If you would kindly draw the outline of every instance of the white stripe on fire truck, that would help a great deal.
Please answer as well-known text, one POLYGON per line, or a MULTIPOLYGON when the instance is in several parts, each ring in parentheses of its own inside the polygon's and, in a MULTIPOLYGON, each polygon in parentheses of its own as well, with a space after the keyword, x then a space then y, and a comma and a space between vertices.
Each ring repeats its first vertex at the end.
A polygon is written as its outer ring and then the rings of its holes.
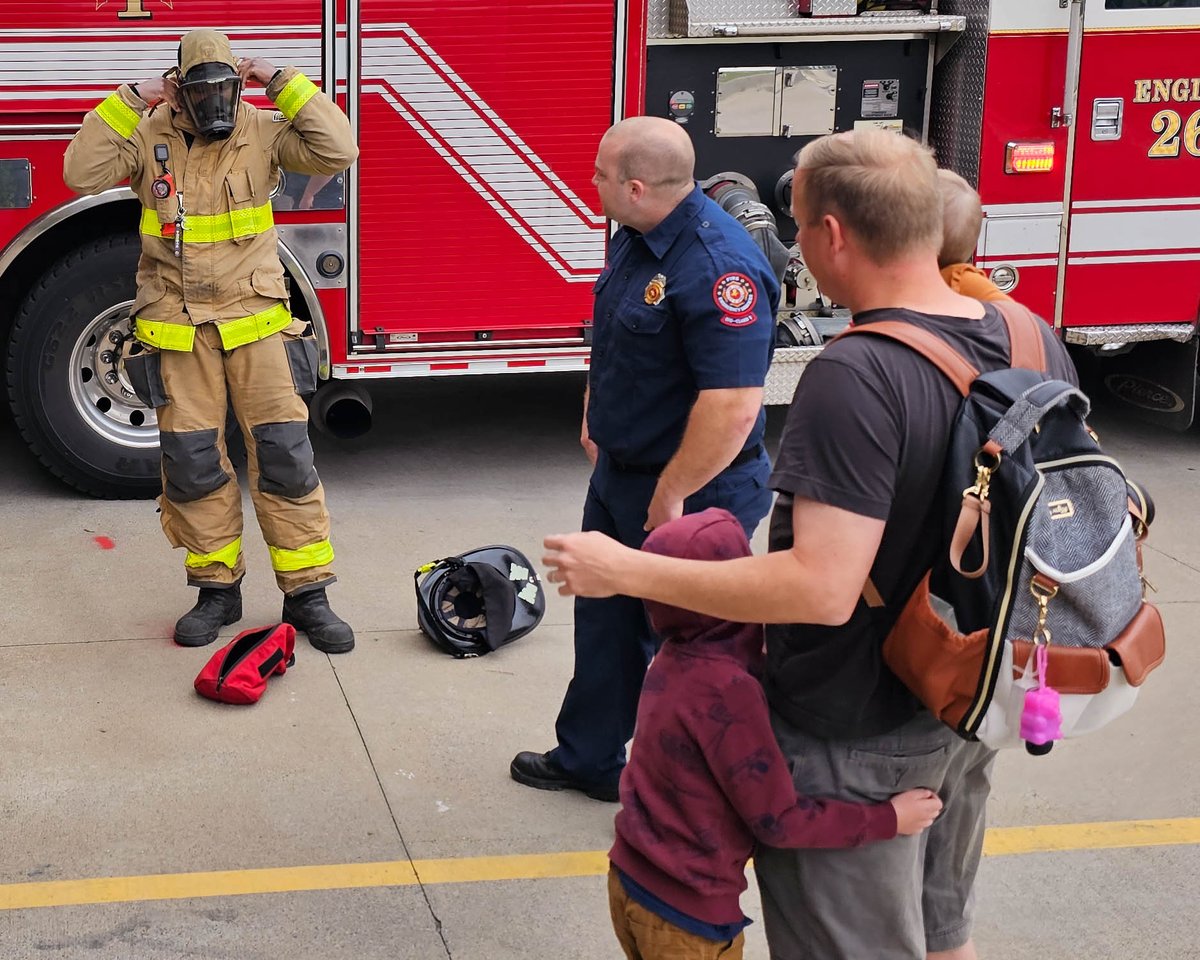
MULTIPOLYGON (((9 90, 0 91, 0 100, 39 99, 74 94, 93 85, 100 89, 110 90, 123 82, 157 74, 176 60, 178 41, 177 37, 132 41, 127 36, 118 41, 71 41, 67 44, 50 42, 5 42, 0 45, 0 86, 10 86, 9 90)), ((321 52, 319 36, 272 39, 235 34, 230 40, 240 55, 265 57, 275 62, 293 64, 312 78, 320 78, 321 52)))
POLYGON ((1057 257, 1038 257, 1028 258, 1021 256, 1004 256, 998 255, 978 259, 976 265, 982 268, 991 268, 1002 265, 1014 266, 1024 268, 1057 265, 1058 261, 1057 257))
POLYGON ((1066 30, 1070 25, 1070 9, 1060 9, 1058 5, 1040 0, 1004 0, 990 4, 990 29, 992 33, 1012 31, 1049 31, 1066 30))
POLYGON ((1059 200, 1054 202, 1024 203, 984 205, 983 209, 986 217, 1046 216, 1060 213, 1063 205, 1059 200))
POLYGON ((1167 254, 1161 253, 1143 255, 1115 256, 1072 256, 1068 258, 1068 263, 1072 265, 1094 265, 1175 262, 1189 262, 1200 261, 1200 251, 1195 252, 1167 254))
POLYGON ((1200 206, 1200 197, 1173 197, 1171 198, 1158 198, 1115 200, 1079 201, 1072 203, 1072 211, 1083 210, 1136 207, 1141 208, 1147 208, 1181 206, 1200 206))
MULTIPOLYGON (((363 36, 363 92, 380 94, 428 144, 551 266, 568 281, 590 281, 603 266, 605 237, 604 220, 592 213, 527 145, 410 29, 391 29, 400 36, 363 36)), ((364 34, 381 31, 377 28, 364 28, 364 34)))
MULTIPOLYGON (((129 26, 116 29, 109 27, 77 28, 28 28, 0 29, 0 39, 8 37, 63 37, 102 36, 117 39, 126 39, 132 35, 157 36, 172 36, 176 39, 192 27, 166 28, 159 26, 140 27, 129 26)), ((252 34, 276 33, 290 35, 321 34, 321 26, 297 25, 240 25, 236 26, 218 26, 210 27, 231 37, 252 34)), ((339 25, 339 30, 345 34, 345 23, 339 25)))
POLYGON ((564 357, 549 357, 541 359, 511 360, 478 359, 474 360, 415 361, 373 364, 369 363, 334 365, 333 374, 336 378, 358 379, 418 377, 507 373, 588 370, 589 360, 585 354, 564 357))
POLYGON ((1093 253, 1123 254, 1144 251, 1190 250, 1197 248, 1197 239, 1200 235, 1200 210, 1158 210, 1149 211, 1090 213, 1079 213, 1072 216, 1069 249, 1070 254, 1093 253))

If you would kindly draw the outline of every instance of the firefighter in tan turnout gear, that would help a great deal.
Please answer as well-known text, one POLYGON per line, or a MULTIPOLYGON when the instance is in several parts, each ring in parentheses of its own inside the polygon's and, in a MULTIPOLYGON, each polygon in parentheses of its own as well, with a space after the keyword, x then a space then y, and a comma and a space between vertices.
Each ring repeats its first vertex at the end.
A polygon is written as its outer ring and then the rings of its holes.
POLYGON ((317 353, 311 329, 291 317, 269 196, 281 170, 327 176, 344 170, 358 155, 345 114, 294 66, 278 69, 261 58, 236 60, 224 34, 197 29, 182 38, 176 72, 120 88, 87 115, 65 156, 64 179, 77 193, 95 194, 126 179, 142 204, 142 247, 133 312, 135 336, 123 345, 125 370, 142 401, 156 408, 162 449, 161 525, 171 546, 185 548, 188 583, 199 588, 198 602, 176 625, 175 642, 192 647, 212 642, 221 626, 240 620, 243 567, 241 494, 226 450, 227 395, 246 439, 251 496, 284 600, 282 618, 307 635, 315 648, 328 653, 347 652, 355 645, 353 631, 329 607, 325 588, 335 580, 329 520, 308 434, 308 413, 302 396, 316 389, 317 353), (263 84, 277 110, 261 111, 241 101, 241 88, 247 81, 263 84))

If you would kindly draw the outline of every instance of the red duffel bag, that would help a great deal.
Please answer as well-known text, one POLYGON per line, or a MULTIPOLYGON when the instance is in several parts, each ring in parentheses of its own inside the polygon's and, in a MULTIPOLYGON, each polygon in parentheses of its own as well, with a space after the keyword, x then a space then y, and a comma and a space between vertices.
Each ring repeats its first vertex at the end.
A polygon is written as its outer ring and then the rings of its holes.
POLYGON ((198 693, 210 699, 233 704, 251 704, 259 700, 271 675, 284 673, 294 662, 295 631, 292 625, 285 623, 245 630, 212 657, 196 678, 194 685, 198 693))

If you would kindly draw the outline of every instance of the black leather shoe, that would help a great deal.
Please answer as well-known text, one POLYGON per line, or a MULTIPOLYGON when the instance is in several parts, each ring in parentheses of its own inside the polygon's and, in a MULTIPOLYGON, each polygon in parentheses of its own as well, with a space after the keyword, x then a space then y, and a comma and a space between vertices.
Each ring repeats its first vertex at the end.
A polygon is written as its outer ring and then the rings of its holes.
POLYGON ((285 595, 281 619, 307 635, 312 646, 323 653, 336 654, 352 651, 355 643, 354 633, 349 625, 331 610, 324 588, 304 591, 296 596, 285 595))
POLYGON ((575 779, 546 754, 526 751, 518 754, 510 765, 511 778, 519 783, 542 790, 557 791, 569 789, 581 791, 593 799, 609 802, 619 802, 617 783, 593 783, 575 779))
POLYGON ((224 588, 200 587, 197 601, 191 610, 178 620, 175 628, 174 639, 176 644, 188 647, 197 647, 209 644, 215 640, 221 627, 235 623, 242 618, 242 600, 239 582, 224 588))

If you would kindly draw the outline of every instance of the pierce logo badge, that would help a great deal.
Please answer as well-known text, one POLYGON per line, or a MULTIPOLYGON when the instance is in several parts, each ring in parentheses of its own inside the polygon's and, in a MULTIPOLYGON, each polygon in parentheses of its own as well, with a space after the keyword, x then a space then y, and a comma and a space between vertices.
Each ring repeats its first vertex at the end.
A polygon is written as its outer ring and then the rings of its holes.
POLYGON ((649 305, 655 306, 661 303, 665 297, 665 289, 667 278, 662 274, 657 274, 650 280, 645 289, 644 296, 644 302, 649 305))
POLYGON ((1055 520, 1064 519, 1074 516, 1075 510, 1072 500, 1068 499, 1062 499, 1051 501, 1048 505, 1051 518, 1055 520))
POLYGON ((727 273, 718 279, 713 289, 714 302, 725 315, 721 321, 726 324, 729 320, 745 317, 753 312, 758 298, 756 287, 750 278, 740 273, 727 273))

